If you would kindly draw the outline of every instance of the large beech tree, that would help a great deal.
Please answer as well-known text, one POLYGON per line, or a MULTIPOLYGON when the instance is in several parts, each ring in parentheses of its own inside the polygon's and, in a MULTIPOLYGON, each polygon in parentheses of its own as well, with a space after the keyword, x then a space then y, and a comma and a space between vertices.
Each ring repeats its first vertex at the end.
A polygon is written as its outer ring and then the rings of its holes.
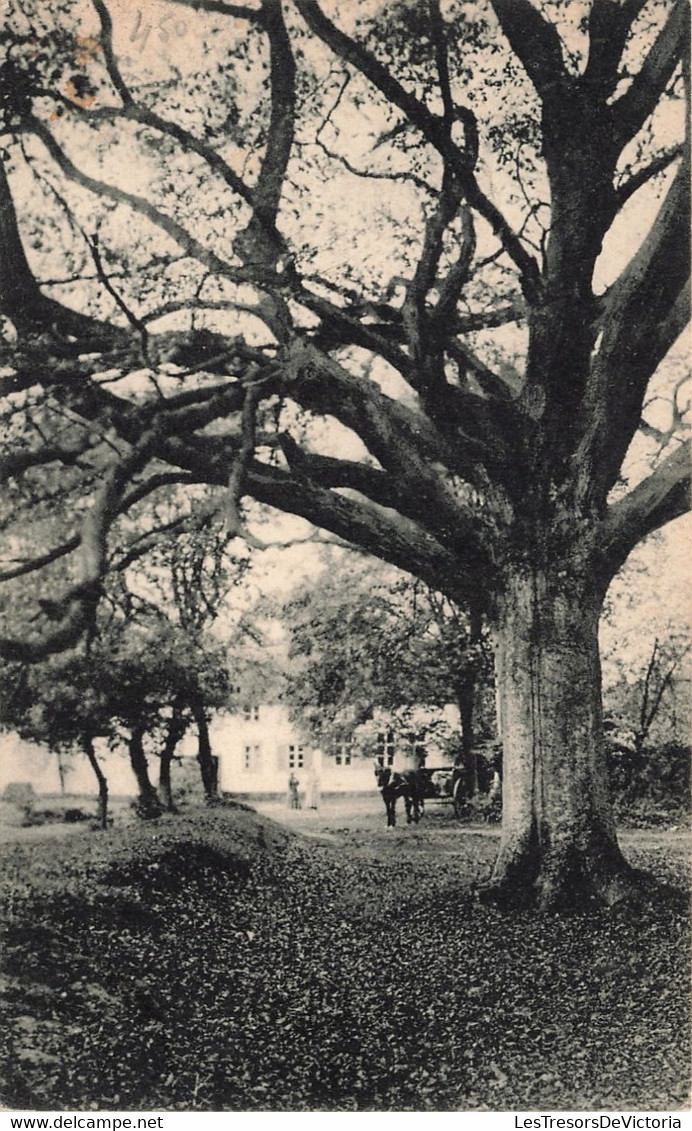
POLYGON ((0 177, 0 309, 7 322, 2 383, 9 423, 0 474, 6 483, 7 581, 45 570, 43 598, 20 637, 1 640, 5 657, 33 660, 73 642, 91 621, 103 572, 118 566, 157 495, 176 483, 182 529, 204 510, 249 540, 247 499, 296 515, 418 576, 459 603, 481 598, 494 635, 505 765, 503 832, 490 890, 500 896, 537 896, 544 905, 587 893, 611 902, 629 896, 637 881, 618 848, 605 779, 597 625, 608 583, 637 542, 688 506, 688 459, 674 432, 682 420, 680 383, 664 369, 688 319, 689 147, 685 135, 689 9, 685 0, 420 0, 409 4, 299 0, 161 0, 138 18, 115 0, 11 0, 0 74, 6 173, 0 177), (627 489, 620 474, 644 416, 647 433, 662 441, 654 469, 627 489), (672 396, 669 421, 646 414, 652 385, 672 396), (73 533, 53 543, 49 515, 64 504, 73 533), (40 521, 46 550, 31 558, 28 548, 40 521))

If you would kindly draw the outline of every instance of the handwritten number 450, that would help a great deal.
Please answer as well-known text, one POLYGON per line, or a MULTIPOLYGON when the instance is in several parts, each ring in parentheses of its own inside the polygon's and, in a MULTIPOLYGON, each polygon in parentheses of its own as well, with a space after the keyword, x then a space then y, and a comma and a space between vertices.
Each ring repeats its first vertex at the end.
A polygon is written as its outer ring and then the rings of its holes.
POLYGON ((168 42, 173 34, 181 37, 186 34, 187 26, 184 21, 173 22, 174 18, 170 15, 166 16, 152 29, 152 25, 143 23, 141 10, 136 13, 136 21, 130 36, 130 43, 140 42, 140 51, 144 48, 152 30, 157 30, 160 40, 164 43, 168 42))

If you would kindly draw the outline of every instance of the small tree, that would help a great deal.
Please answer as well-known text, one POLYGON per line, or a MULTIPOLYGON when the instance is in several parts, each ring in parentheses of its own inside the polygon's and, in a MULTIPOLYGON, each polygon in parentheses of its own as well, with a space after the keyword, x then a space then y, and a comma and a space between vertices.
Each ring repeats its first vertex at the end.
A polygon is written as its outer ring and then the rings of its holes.
POLYGON ((145 734, 154 739, 159 750, 169 761, 162 766, 165 792, 169 792, 170 757, 191 718, 199 729, 198 756, 206 800, 216 799, 217 785, 216 767, 209 740, 207 711, 225 704, 229 689, 226 653, 222 646, 212 641, 191 640, 187 633, 156 618, 148 625, 127 623, 102 641, 98 679, 103 687, 110 717, 128 730, 131 761, 140 788, 140 805, 143 815, 157 815, 162 804, 149 778, 144 743, 145 734))
POLYGON ((102 828, 106 828, 108 821, 108 782, 97 757, 94 742, 97 737, 109 738, 112 724, 106 699, 93 675, 93 663, 82 653, 78 652, 51 659, 37 666, 4 665, 0 668, 2 712, 0 718, 4 726, 15 730, 24 738, 46 745, 59 756, 64 751, 81 750, 87 758, 96 778, 98 789, 98 820, 102 828))
POLYGON ((159 794, 163 807, 169 812, 176 812, 176 807, 173 797, 171 774, 171 768, 176 749, 188 729, 189 721, 181 703, 177 700, 170 708, 170 713, 166 712, 167 716, 164 732, 164 741, 159 753, 160 768, 159 775, 159 794))
POLYGON ((129 618, 142 617, 162 635, 163 650, 170 656, 167 671, 172 698, 168 709, 171 713, 164 745, 162 771, 165 780, 170 766, 170 752, 192 719, 198 734, 198 758, 205 797, 210 804, 216 800, 218 791, 217 761, 212 752, 209 727, 209 710, 227 705, 235 682, 228 664, 238 667, 242 642, 250 635, 248 625, 241 619, 229 617, 230 596, 245 580, 251 562, 248 554, 233 555, 228 552, 229 536, 223 525, 205 516, 199 526, 176 538, 148 534, 144 539, 145 557, 141 561, 136 549, 124 559, 127 564, 135 558, 138 568, 128 587, 121 575, 121 591, 129 618), (228 631, 234 646, 232 657, 210 633, 218 617, 236 620, 228 631), (146 591, 145 600, 135 598, 131 589, 146 591))
POLYGON ((289 664, 285 694, 293 710, 322 743, 349 738, 353 729, 371 718, 377 708, 391 711, 425 705, 441 707, 453 702, 458 708, 461 730, 457 737, 457 759, 465 766, 469 794, 477 790, 478 776, 474 752, 475 712, 491 678, 491 655, 479 614, 461 609, 442 595, 396 571, 332 557, 318 579, 300 591, 281 609, 288 630, 289 664))

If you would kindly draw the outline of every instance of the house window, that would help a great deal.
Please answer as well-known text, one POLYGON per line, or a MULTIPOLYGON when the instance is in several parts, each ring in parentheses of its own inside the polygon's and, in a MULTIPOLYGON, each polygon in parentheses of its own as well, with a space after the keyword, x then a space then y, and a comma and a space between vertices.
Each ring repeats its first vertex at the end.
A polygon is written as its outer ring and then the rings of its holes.
POLYGON ((379 765, 384 766, 390 766, 394 765, 395 747, 394 733, 392 729, 377 733, 376 758, 379 765))
POLYGON ((244 704, 242 711, 243 719, 246 721, 259 721, 259 705, 244 704))
POLYGON ((288 763, 289 769, 293 770, 301 768, 304 766, 304 749, 302 745, 294 745, 290 744, 288 748, 288 763))
POLYGON ((422 732, 409 732, 408 739, 412 753, 414 756, 415 762, 418 767, 424 767, 427 756, 427 746, 422 732))
POLYGON ((337 746, 334 754, 335 764, 346 766, 351 765, 352 759, 352 749, 350 744, 344 743, 337 746))
POLYGON ((256 773, 260 771, 261 767, 261 748, 259 744, 252 745, 248 744, 243 747, 243 771, 251 773, 256 773))

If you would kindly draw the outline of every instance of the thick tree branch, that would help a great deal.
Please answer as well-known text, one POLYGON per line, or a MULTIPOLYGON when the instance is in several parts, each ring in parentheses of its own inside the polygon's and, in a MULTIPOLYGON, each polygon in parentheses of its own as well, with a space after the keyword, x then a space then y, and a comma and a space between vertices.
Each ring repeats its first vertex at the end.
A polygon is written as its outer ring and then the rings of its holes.
POLYGON ((451 131, 455 116, 455 108, 450 81, 448 54, 443 21, 439 0, 428 0, 428 5, 430 20, 431 36, 434 47, 440 90, 443 106, 443 120, 449 131, 451 131))
POLYGON ((472 459, 459 442, 453 449, 423 413, 408 407, 384 394, 374 382, 356 376, 308 343, 296 342, 289 352, 285 386, 286 392, 305 407, 324 415, 333 415, 356 433, 384 469, 402 474, 407 481, 414 475, 414 469, 421 469, 421 483, 432 479, 434 467, 451 466, 460 474, 465 472, 482 480, 483 472, 475 453, 472 459))
POLYGON ((683 145, 678 145, 658 155, 647 165, 633 173, 629 178, 619 185, 616 191, 616 203, 619 211, 630 198, 642 187, 655 177, 666 170, 674 161, 683 156, 684 150, 683 145))
POLYGON ((468 281, 476 249, 476 236, 473 215, 470 209, 462 207, 460 216, 461 222, 460 247, 458 256, 439 286, 439 298, 432 315, 433 332, 439 332, 456 316, 456 310, 463 288, 468 281))
POLYGON ((465 334, 500 327, 515 322, 523 322, 526 317, 526 306, 519 295, 516 300, 484 311, 477 311, 464 313, 457 311, 449 327, 454 334, 465 334))
POLYGON ((263 503, 297 515, 390 563, 423 578, 435 588, 460 601, 465 600, 471 591, 475 592, 477 573, 473 568, 464 569, 464 557, 450 553, 423 527, 395 512, 358 498, 346 497, 305 479, 300 479, 278 469, 256 464, 248 475, 248 488, 254 498, 263 503))
POLYGON ((31 468, 42 467, 54 462, 59 462, 67 466, 74 466, 78 460, 92 445, 90 438, 86 437, 79 442, 71 444, 45 443, 40 448, 15 450, 0 458, 0 484, 4 483, 21 475, 31 468))
POLYGON ((491 0, 493 8, 510 45, 527 72, 542 101, 552 100, 565 94, 567 74, 563 61, 560 37, 552 23, 543 17, 537 8, 528 0, 491 0))
POLYGON ((665 24, 637 74, 626 91, 611 107, 611 119, 613 135, 620 150, 636 135, 648 117, 652 114, 677 67, 689 49, 690 10, 688 0, 676 0, 665 24))
POLYGON ((166 0, 167 3, 175 4, 189 8, 195 11, 225 15, 232 18, 248 20, 260 24, 262 14, 260 9, 255 9, 246 5, 227 2, 223 0, 166 0))
POLYGON ((390 476, 378 468, 355 461, 336 458, 306 451, 301 448, 289 433, 284 432, 279 437, 280 446, 290 470, 294 478, 307 478, 325 488, 344 488, 354 490, 381 506, 396 508, 398 501, 398 494, 390 476))
POLYGON ((426 302, 429 290, 434 285, 443 249, 443 235, 456 214, 462 199, 462 192, 454 177, 445 171, 441 190, 435 210, 426 222, 421 253, 412 279, 409 284, 402 310, 402 319, 407 339, 408 351, 419 378, 417 384, 424 394, 434 394, 435 389, 444 381, 438 336, 430 333, 431 325, 426 302))
POLYGON ((509 386, 493 371, 488 368, 465 343, 455 338, 446 343, 446 349, 450 357, 454 358, 461 370, 469 369, 473 374, 485 394, 493 400, 505 403, 510 403, 513 399, 509 386))
POLYGON ((125 106, 133 105, 134 100, 120 72, 114 50, 113 43, 113 26, 110 13, 103 0, 91 0, 98 15, 101 26, 101 44, 108 73, 112 83, 125 106))
POLYGON ((593 0, 589 16, 589 55, 583 78, 584 85, 590 88, 598 98, 606 98, 611 95, 617 85, 619 77, 619 65, 629 30, 634 19, 646 0, 637 0, 636 6, 631 3, 617 4, 610 0, 593 0))
MULTIPOLYGON (((483 542, 483 516, 474 512, 450 469, 463 463, 468 472, 468 481, 483 489, 487 480, 477 444, 464 444, 457 433, 453 447, 427 417, 387 397, 372 382, 355 378, 330 358, 324 358, 310 345, 295 345, 289 364, 295 375, 286 391, 304 406, 319 413, 331 414, 355 431, 385 471, 396 480, 402 513, 425 526, 441 543, 475 558, 477 565, 486 557, 483 542)), ((460 467, 456 473, 463 477, 460 467)))
POLYGON ((100 584, 107 566, 107 537, 111 526, 118 513, 123 494, 132 475, 150 459, 154 434, 144 435, 141 443, 109 471, 101 489, 82 523, 79 548, 79 574, 77 582, 64 596, 60 603, 51 603, 51 608, 55 607, 60 622, 55 628, 32 639, 0 638, 0 657, 32 663, 74 644, 93 621, 100 594, 100 584))
POLYGON ((592 556, 598 572, 608 581, 622 565, 633 548, 648 534, 690 510, 690 455, 686 445, 680 445, 642 482, 620 500, 611 505, 595 534, 592 556))
POLYGON ((262 392, 261 383, 251 384, 245 386, 241 420, 241 440, 239 448, 232 465, 228 483, 225 505, 225 523, 229 537, 242 537, 252 548, 265 549, 264 545, 248 531, 241 513, 241 499, 244 492, 247 470, 253 460, 256 446, 256 415, 262 392))
POLYGON ((131 337, 130 332, 70 309, 43 294, 27 260, 18 226, 15 208, 3 163, 0 159, 0 311, 15 327, 20 337, 45 332, 55 332, 60 338, 75 337, 82 343, 82 348, 106 348, 127 343, 131 337))
POLYGON ((256 214, 263 224, 269 224, 274 228, 294 138, 294 122, 296 101, 295 88, 296 69, 290 40, 285 27, 280 0, 262 0, 262 23, 269 39, 270 57, 271 109, 266 147, 260 172, 254 192, 254 205, 256 214))
POLYGON ((689 158, 686 154, 647 238, 605 297, 601 321, 603 331, 598 351, 593 359, 586 395, 577 423, 576 435, 580 437, 576 453, 578 496, 589 504, 602 505, 617 476, 623 459, 639 423, 646 388, 652 375, 689 320, 689 308, 685 298, 689 282, 690 266, 688 234, 690 230, 689 158))
MULTIPOLYGON (((416 374, 410 358, 378 327, 364 322, 350 308, 343 308, 309 290, 304 286, 294 288, 294 298, 322 320, 323 327, 315 334, 316 342, 326 349, 334 349, 342 345, 355 344, 382 357, 400 373, 408 383, 415 387, 416 374)), ((365 309, 356 311, 367 315, 371 312, 366 304, 365 309)))

